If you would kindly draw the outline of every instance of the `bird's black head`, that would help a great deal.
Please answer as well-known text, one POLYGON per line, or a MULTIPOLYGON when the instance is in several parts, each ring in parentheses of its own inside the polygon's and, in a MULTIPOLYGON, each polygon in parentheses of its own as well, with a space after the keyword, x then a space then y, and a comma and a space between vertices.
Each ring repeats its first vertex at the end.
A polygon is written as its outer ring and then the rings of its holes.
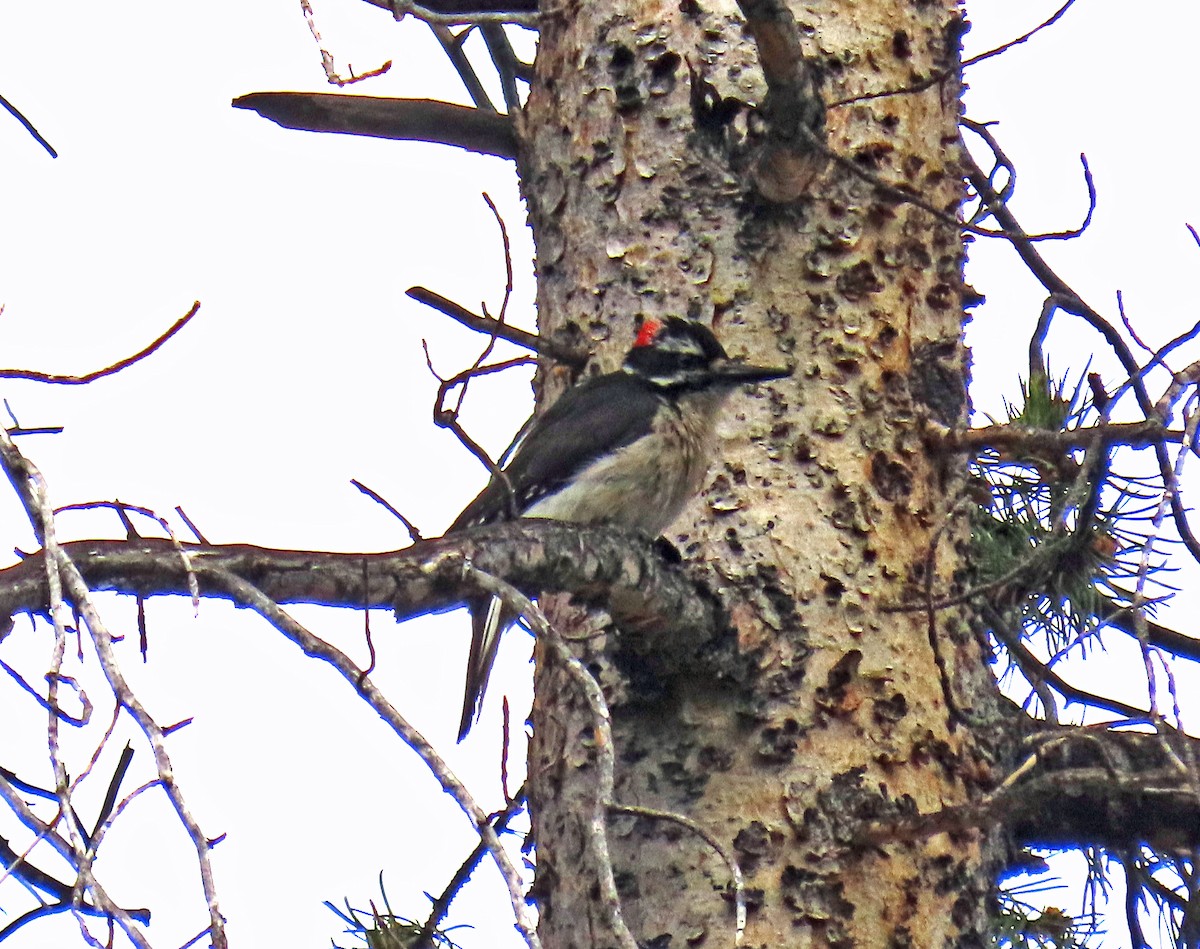
POLYGON ((623 368, 642 377, 663 389, 703 389, 766 381, 790 375, 790 369, 756 366, 731 360, 710 329, 699 323, 671 315, 664 319, 647 319, 642 323, 633 346, 624 359, 623 368))

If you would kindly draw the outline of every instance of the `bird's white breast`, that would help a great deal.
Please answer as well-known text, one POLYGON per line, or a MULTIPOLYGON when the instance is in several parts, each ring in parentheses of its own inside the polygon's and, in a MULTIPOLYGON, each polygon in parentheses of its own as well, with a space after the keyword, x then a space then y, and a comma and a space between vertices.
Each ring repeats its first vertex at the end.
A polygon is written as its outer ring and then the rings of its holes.
POLYGON ((701 486, 713 454, 716 417, 729 392, 701 392, 683 396, 677 409, 669 407, 659 412, 648 435, 623 448, 586 466, 566 487, 536 502, 522 515, 588 524, 605 523, 634 528, 656 537, 670 525, 701 486))

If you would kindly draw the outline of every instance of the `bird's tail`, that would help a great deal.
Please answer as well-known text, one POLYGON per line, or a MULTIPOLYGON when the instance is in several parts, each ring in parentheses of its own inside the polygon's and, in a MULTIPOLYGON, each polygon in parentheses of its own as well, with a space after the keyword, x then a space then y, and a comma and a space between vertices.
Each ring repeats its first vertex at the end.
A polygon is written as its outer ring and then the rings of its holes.
POLYGON ((458 737, 459 743, 464 739, 480 712, 490 673, 495 660, 501 635, 513 620, 513 616, 506 610, 498 597, 491 597, 486 600, 473 600, 468 603, 472 621, 472 636, 467 668, 463 708, 458 737))

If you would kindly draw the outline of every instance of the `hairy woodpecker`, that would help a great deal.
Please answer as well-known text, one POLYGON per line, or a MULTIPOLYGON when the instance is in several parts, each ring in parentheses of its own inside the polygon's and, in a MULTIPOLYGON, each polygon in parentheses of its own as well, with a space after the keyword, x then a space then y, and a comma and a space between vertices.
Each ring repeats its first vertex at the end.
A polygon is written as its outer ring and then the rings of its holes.
MULTIPOLYGON (((655 537, 662 533, 699 489, 712 457, 717 415, 725 400, 739 385, 777 379, 790 374, 788 369, 756 366, 731 360, 710 330, 703 325, 677 317, 644 321, 619 371, 591 378, 567 391, 536 420, 504 470, 509 485, 495 477, 454 522, 446 533, 503 520, 514 512, 522 517, 545 518, 580 523, 625 526, 655 537)), ((468 733, 482 700, 502 632, 514 620, 496 598, 472 604, 472 636, 459 741, 468 733)))

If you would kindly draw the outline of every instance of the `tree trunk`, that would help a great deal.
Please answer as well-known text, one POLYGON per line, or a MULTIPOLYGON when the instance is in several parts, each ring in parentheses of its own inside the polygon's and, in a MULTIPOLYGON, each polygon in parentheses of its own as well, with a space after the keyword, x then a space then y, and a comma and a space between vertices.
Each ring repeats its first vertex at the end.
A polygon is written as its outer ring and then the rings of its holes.
MULTIPOLYGON (((908 842, 859 845, 865 825, 972 801, 995 780, 989 752, 1000 711, 978 638, 962 613, 890 612, 885 608, 922 595, 929 566, 938 596, 955 587, 965 539, 962 458, 934 458, 921 440, 921 421, 965 422, 963 243, 958 230, 831 163, 801 200, 775 205, 756 195, 748 174, 765 86, 742 15, 731 0, 608 0, 544 6, 536 81, 519 122, 522 178, 536 240, 541 333, 596 348, 603 369, 612 369, 640 317, 677 313, 710 323, 732 355, 795 365, 793 378, 732 399, 708 487, 669 536, 688 559, 704 564, 731 624, 726 639, 677 642, 671 654, 644 655, 619 631, 586 641, 586 651, 612 705, 617 761, 615 802, 686 814, 735 852, 748 880, 750 946, 984 946, 996 848, 980 833, 939 834, 908 842)), ((954 216, 963 194, 958 151, 960 14, 954 1, 832 0, 792 8, 828 103, 946 75, 928 88, 830 109, 831 150, 954 216)), ((627 945, 587 856, 596 788, 595 735, 574 686, 554 667, 539 669, 529 770, 542 938, 549 949, 627 945)), ((704 842, 676 823, 609 810, 607 825, 624 919, 641 946, 732 946, 734 919, 729 870, 704 842)))

